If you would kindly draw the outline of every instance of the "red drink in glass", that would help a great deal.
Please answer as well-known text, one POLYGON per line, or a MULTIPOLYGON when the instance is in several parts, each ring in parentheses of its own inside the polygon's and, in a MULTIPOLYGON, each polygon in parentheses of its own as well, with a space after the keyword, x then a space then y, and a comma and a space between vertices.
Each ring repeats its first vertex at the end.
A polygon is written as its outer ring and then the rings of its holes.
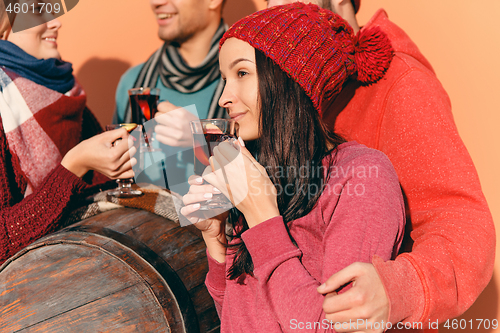
POLYGON ((213 149, 220 143, 227 140, 232 139, 236 139, 234 135, 231 135, 219 133, 206 133, 204 134, 193 134, 195 160, 194 161, 194 170, 196 175, 201 175, 205 169, 209 164, 209 157, 213 155, 213 149))
MULTIPOLYGON (((143 87, 139 88, 134 88, 128 90, 130 104, 132 117, 132 121, 142 124, 153 119, 157 111, 157 106, 159 101, 160 89, 156 88, 146 88, 143 87)), ((151 144, 153 139, 154 125, 149 126, 145 126, 146 130, 145 137, 145 151, 158 151, 158 149, 153 149, 151 144)))
MULTIPOLYGON (((222 142, 229 140, 236 140, 235 129, 235 124, 234 120, 222 119, 206 119, 191 122, 191 129, 193 134, 194 162, 194 170, 196 175, 202 175, 204 171, 209 164, 209 159, 213 154, 213 149, 222 142)), ((218 195, 214 195, 213 198, 201 204, 200 210, 216 209, 228 209, 232 208, 232 204, 228 201, 222 193, 218 195)))
POLYGON ((130 104, 133 115, 137 115, 137 118, 142 115, 143 118, 147 121, 153 119, 157 111, 157 106, 159 99, 159 95, 145 94, 136 94, 134 95, 130 95, 130 104))

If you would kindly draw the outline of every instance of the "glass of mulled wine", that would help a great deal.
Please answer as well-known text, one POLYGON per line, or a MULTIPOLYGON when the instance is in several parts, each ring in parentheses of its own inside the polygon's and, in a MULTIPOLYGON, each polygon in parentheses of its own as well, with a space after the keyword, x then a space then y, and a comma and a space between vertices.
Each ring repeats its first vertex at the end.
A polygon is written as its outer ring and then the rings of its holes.
MULTIPOLYGON (((108 195, 121 198, 128 198, 142 195, 143 193, 141 191, 133 189, 131 187, 134 182, 133 177, 128 179, 118 179, 116 180, 118 187, 114 190, 108 193, 108 195)), ((137 149, 137 153, 141 153, 139 149, 142 145, 141 145, 143 133, 142 126, 134 123, 127 124, 118 124, 106 125, 106 131, 111 131, 123 127, 127 130, 132 137, 134 144, 137 149)), ((120 139, 113 143, 113 145, 117 145, 122 140, 120 139)))
MULTIPOLYGON (((154 117, 157 111, 157 106, 159 101, 160 89, 156 88, 141 87, 137 88, 133 88, 128 90, 130 104, 132 115, 132 120, 138 123, 143 123, 151 121, 154 121, 154 117)), ((142 151, 159 151, 161 150, 152 146, 154 130, 154 124, 150 124, 150 126, 145 126, 147 129, 144 134, 145 136, 144 147, 140 147, 142 151)))
MULTIPOLYGON (((194 170, 196 175, 202 175, 206 167, 209 166, 209 159, 213 154, 213 149, 222 142, 229 140, 236 140, 235 128, 235 124, 234 120, 228 119, 204 119, 204 120, 191 121, 191 128, 193 135, 194 157, 194 170)), ((200 210, 219 209, 229 209, 233 207, 230 201, 222 194, 215 194, 213 198, 201 204, 200 210)))

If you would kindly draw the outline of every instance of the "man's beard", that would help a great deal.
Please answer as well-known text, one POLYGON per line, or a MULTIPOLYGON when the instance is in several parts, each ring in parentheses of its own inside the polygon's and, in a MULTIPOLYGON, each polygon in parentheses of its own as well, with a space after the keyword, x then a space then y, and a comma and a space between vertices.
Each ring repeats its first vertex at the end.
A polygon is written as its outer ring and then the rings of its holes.
POLYGON ((194 31, 188 30, 182 28, 178 28, 175 32, 166 34, 162 34, 161 30, 158 33, 160 39, 167 43, 171 44, 175 46, 179 46, 193 37, 195 33, 194 31))

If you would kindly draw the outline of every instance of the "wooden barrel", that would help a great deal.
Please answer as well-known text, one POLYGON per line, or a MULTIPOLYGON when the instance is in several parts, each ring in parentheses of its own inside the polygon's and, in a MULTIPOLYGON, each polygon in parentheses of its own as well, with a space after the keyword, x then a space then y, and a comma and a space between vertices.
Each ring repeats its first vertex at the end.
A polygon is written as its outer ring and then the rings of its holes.
POLYGON ((97 215, 36 241, 0 266, 0 332, 171 332, 178 333, 219 332, 219 321, 213 302, 203 283, 208 269, 204 242, 197 234, 188 228, 182 228, 176 223, 145 211, 122 208, 97 215))

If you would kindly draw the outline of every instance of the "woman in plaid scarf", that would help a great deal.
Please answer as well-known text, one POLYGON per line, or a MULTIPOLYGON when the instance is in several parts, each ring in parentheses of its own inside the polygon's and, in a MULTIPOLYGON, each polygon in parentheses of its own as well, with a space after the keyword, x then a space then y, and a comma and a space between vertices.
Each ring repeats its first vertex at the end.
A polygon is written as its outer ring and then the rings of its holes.
POLYGON ((13 34, 7 15, 0 15, 0 254, 0 263, 33 241, 56 229, 67 213, 77 205, 83 191, 95 186, 102 185, 112 179, 133 177, 132 165, 137 161, 131 157, 135 152, 135 148, 131 148, 125 143, 113 145, 119 139, 128 140, 128 134, 125 128, 99 134, 102 130, 94 116, 86 107, 86 95, 72 74, 72 65, 61 60, 57 48, 57 37, 61 23, 37 6, 34 13, 18 15, 13 27, 14 31, 26 30, 13 34))

